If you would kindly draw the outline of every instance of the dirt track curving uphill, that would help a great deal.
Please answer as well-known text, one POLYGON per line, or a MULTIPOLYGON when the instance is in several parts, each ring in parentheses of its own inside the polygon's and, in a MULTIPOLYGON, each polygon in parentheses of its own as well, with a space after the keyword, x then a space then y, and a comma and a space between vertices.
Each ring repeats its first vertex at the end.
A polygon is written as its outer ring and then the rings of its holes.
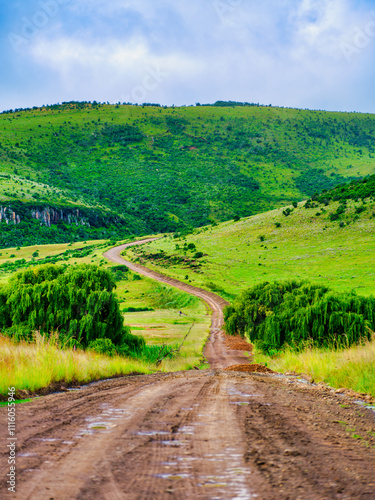
MULTIPOLYGON (((226 499, 303 500, 360 499, 373 500, 375 496, 375 413, 359 406, 344 396, 324 387, 303 383, 292 377, 282 377, 276 374, 242 373, 222 370, 228 366, 246 364, 249 358, 241 351, 231 351, 224 346, 220 331, 224 301, 213 294, 174 281, 139 266, 126 262, 132 269, 200 296, 213 308, 213 329, 206 353, 213 369, 209 370, 129 377, 92 384, 80 390, 52 395, 17 407, 17 494, 7 494, 5 473, 9 470, 5 439, 0 450, 1 469, 0 498, 72 500, 173 499, 226 499)), ((115 262, 123 264, 121 247, 110 251, 105 256, 115 262)), ((6 408, 0 408, 0 421, 5 432, 6 408)))
POLYGON ((136 244, 142 244, 155 240, 151 238, 134 243, 125 244, 121 246, 113 248, 104 254, 107 259, 115 263, 126 265, 132 270, 160 282, 168 284, 203 299, 208 305, 212 312, 212 321, 210 333, 210 338, 204 353, 212 369, 225 368, 237 364, 245 364, 250 362, 248 357, 243 350, 239 350, 227 349, 223 343, 223 335, 222 331, 223 321, 223 309, 228 303, 219 296, 213 293, 181 282, 140 265, 125 260, 121 255, 125 249, 136 244))

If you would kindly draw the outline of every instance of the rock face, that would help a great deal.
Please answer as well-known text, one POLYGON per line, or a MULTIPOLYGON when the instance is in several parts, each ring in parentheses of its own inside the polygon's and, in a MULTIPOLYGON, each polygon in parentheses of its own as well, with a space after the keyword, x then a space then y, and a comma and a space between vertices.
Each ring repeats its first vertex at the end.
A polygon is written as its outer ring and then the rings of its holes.
POLYGON ((49 227, 53 224, 55 224, 61 221, 66 222, 69 224, 73 223, 77 225, 90 225, 85 218, 81 216, 80 211, 77 209, 71 211, 67 213, 63 210, 56 210, 52 208, 48 207, 42 210, 36 209, 31 211, 32 218, 39 220, 47 226, 49 227))
MULTIPOLYGON (((68 210, 56 209, 49 207, 42 208, 31 208, 27 216, 40 221, 40 223, 49 227, 53 224, 60 222, 65 222, 70 224, 91 226, 87 219, 87 218, 82 215, 78 209, 72 209, 68 210)), ((0 223, 13 224, 19 224, 21 221, 21 216, 16 213, 10 206, 0 206, 0 223)))

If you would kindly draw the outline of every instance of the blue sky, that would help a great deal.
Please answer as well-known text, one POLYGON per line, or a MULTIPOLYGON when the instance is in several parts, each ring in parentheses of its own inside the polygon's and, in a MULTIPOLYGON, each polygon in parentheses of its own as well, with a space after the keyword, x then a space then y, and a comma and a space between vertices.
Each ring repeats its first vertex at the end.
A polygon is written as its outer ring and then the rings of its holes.
POLYGON ((236 100, 292 107, 348 111, 375 112, 375 2, 360 0, 77 0, 0 0, 0 110, 76 100, 93 100, 115 102, 154 102, 169 105, 178 105, 214 102, 218 100, 236 100))

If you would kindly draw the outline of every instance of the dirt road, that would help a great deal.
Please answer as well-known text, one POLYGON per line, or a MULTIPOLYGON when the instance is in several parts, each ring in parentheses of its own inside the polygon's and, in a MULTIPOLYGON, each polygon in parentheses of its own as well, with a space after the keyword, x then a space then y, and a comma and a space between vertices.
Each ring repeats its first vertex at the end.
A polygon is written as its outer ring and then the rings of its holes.
MULTIPOLYGON (((209 302, 214 312, 212 342, 207 354, 214 369, 209 370, 129 377, 92 384, 80 390, 57 394, 17 407, 17 493, 7 494, 5 474, 8 470, 6 444, 2 438, 0 498, 69 500, 176 499, 259 499, 271 500, 348 499, 375 500, 375 413, 360 406, 328 388, 300 382, 295 378, 276 375, 250 374, 224 371, 220 368, 246 361, 245 354, 223 348, 220 333, 223 301, 211 293, 189 287, 189 291, 209 302)), ((133 269, 159 279, 155 272, 127 263, 133 269)), ((107 258, 120 263, 119 250, 107 252, 107 258)), ((0 418, 5 429, 5 409, 1 407, 0 418)))

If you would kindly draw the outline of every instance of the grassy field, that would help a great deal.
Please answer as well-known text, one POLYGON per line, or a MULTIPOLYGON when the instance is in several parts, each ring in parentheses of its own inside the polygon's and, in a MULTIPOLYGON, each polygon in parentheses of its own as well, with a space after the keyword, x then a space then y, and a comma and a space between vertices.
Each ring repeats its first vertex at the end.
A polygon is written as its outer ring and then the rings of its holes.
POLYGON ((357 217, 354 212, 363 202, 348 202, 348 209, 343 219, 344 227, 340 227, 340 221, 331 222, 328 215, 338 208, 338 202, 333 202, 327 207, 304 208, 301 202, 288 217, 284 215, 282 208, 235 222, 231 221, 216 226, 209 226, 196 230, 184 239, 176 239, 171 236, 162 238, 139 249, 129 249, 126 254, 131 258, 146 262, 151 267, 186 282, 214 291, 230 300, 244 289, 266 280, 278 280, 295 278, 311 280, 329 286, 338 291, 356 290, 360 294, 366 295, 375 293, 375 274, 373 266, 373 257, 375 249, 375 234, 374 202, 367 202, 365 210, 357 217), (188 258, 193 262, 173 264, 173 258, 188 258), (185 244, 194 244, 196 248, 192 251, 183 248, 185 244), (203 257, 194 259, 196 251, 204 253, 203 257))
POLYGON ((156 370, 145 362, 119 357, 108 358, 95 353, 60 349, 53 340, 46 341, 44 337, 36 334, 36 342, 32 344, 23 342, 15 344, 7 338, 0 336, 0 395, 6 395, 9 387, 13 387, 18 391, 25 391, 34 392, 56 383, 77 384, 83 384, 102 379, 134 373, 151 373, 156 370))

